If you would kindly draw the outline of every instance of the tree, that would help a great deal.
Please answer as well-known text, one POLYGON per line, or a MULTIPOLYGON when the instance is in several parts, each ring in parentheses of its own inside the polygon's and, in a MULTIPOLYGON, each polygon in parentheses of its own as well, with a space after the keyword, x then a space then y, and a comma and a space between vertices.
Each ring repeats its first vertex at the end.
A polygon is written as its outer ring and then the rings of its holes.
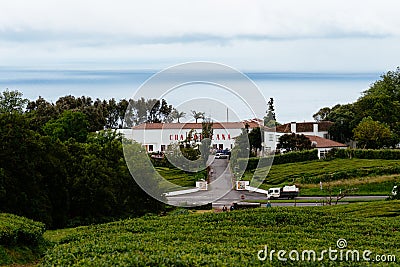
POLYGON ((118 105, 114 98, 113 98, 108 101, 109 102, 104 101, 105 110, 105 114, 106 122, 105 128, 110 129, 116 129, 118 126, 119 115, 118 105))
POLYGON ((30 118, 31 124, 31 129, 38 131, 40 131, 44 124, 48 122, 49 120, 57 118, 59 114, 58 110, 57 109, 54 104, 50 103, 40 96, 39 97, 38 99, 34 101, 30 101, 27 105, 27 110, 25 114, 30 118))
POLYGON ((43 130, 46 135, 51 136, 62 141, 66 141, 70 138, 74 138, 77 142, 85 142, 88 134, 88 122, 85 115, 80 112, 75 112, 68 110, 64 111, 61 117, 55 120, 52 120, 48 122, 43 126, 43 130))
POLYGON ((250 148, 251 151, 255 150, 254 152, 256 152, 256 150, 261 150, 262 149, 263 135, 263 131, 261 131, 260 127, 256 127, 255 129, 254 127, 248 135, 249 140, 250 148))
POLYGON ((268 102, 268 110, 266 111, 266 115, 264 118, 264 126, 271 127, 275 127, 277 124, 274 105, 274 100, 275 99, 271 98, 270 99, 268 102))
POLYGON ((313 117, 316 122, 318 122, 326 120, 331 111, 331 108, 327 107, 323 107, 325 108, 321 108, 318 112, 313 115, 313 117))
POLYGON ((334 106, 329 112, 328 108, 323 108, 313 116, 317 120, 322 119, 331 121, 335 123, 330 127, 329 132, 333 140, 345 143, 354 139, 353 131, 365 117, 371 117, 373 121, 378 121, 387 125, 392 133, 392 146, 400 141, 400 68, 397 68, 396 71, 390 71, 380 77, 381 79, 372 84, 355 103, 334 106))
POLYGON ((204 119, 205 115, 205 112, 196 112, 195 110, 191 110, 193 118, 194 118, 196 123, 198 122, 198 119, 204 119))
POLYGON ((355 107, 353 104, 339 105, 339 104, 334 106, 331 110, 331 112, 327 115, 326 120, 333 122, 333 124, 328 131, 333 140, 343 143, 349 142, 353 137, 353 133, 352 131, 357 124, 358 124, 358 120, 355 119, 356 113, 355 107))
POLYGON ((213 131, 213 123, 210 118, 207 118, 203 120, 202 125, 202 138, 201 143, 199 148, 200 150, 203 161, 206 163, 210 154, 210 150, 212 141, 213 131))
POLYGON ((125 114, 127 110, 129 103, 126 99, 121 99, 123 100, 120 100, 117 106, 117 108, 120 124, 120 128, 122 128, 126 127, 125 116, 125 114))
POLYGON ((277 146, 278 149, 285 149, 288 151, 298 151, 311 149, 312 147, 311 141, 304 135, 302 134, 297 134, 294 133, 290 134, 286 134, 282 135, 279 139, 279 143, 277 146))
POLYGON ((21 113, 23 112, 25 107, 28 102, 28 99, 26 99, 22 98, 23 94, 20 92, 16 90, 14 91, 10 91, 7 89, 0 94, 0 113, 10 113, 14 112, 21 113))
POLYGON ((171 117, 172 119, 176 119, 179 124, 180 122, 180 118, 184 118, 186 115, 186 113, 184 112, 180 112, 176 109, 175 110, 175 107, 171 113, 171 117))
POLYGON ((370 116, 362 120, 353 131, 354 133, 354 137, 357 142, 357 146, 365 149, 369 148, 374 149, 391 146, 392 136, 389 126, 385 124, 373 120, 370 116))

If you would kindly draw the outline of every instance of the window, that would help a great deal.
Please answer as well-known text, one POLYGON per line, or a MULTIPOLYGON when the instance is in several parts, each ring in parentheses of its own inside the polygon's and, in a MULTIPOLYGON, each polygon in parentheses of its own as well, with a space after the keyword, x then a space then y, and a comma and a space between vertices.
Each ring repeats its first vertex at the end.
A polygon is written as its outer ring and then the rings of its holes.
POLYGON ((161 151, 164 152, 166 147, 165 145, 161 145, 161 151))
POLYGON ((219 144, 219 148, 218 146, 219 150, 223 150, 223 144, 219 144))
POLYGON ((213 144, 213 149, 217 149, 217 144, 213 144))
POLYGON ((274 134, 269 134, 269 141, 274 141, 274 134))
POLYGON ((153 149, 153 145, 148 145, 148 152, 153 152, 154 148, 153 149))

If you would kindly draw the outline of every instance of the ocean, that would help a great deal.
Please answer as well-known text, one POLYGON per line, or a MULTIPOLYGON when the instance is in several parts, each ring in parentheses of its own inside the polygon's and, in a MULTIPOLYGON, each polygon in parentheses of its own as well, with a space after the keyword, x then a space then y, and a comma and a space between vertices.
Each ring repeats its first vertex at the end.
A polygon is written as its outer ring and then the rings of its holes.
MULTIPOLYGON (((257 85, 265 99, 274 98, 274 103, 277 120, 282 123, 294 121, 312 121, 312 115, 321 108, 327 106, 331 107, 336 104, 344 104, 356 101, 371 84, 380 78, 381 73, 272 73, 253 72, 245 74, 257 85)), ((18 90, 22 92, 25 98, 32 100, 36 99, 40 96, 51 102, 55 102, 59 97, 67 95, 82 96, 89 96, 95 99, 122 99, 137 98, 141 95, 135 95, 141 84, 154 75, 156 71, 118 70, 49 70, 11 69, 1 68, 0 73, 0 90, 18 90)), ((178 91, 163 96, 167 101, 187 113, 186 120, 192 119, 189 114, 193 110, 202 111, 214 119, 221 121, 251 118, 255 116, 262 117, 268 107, 261 105, 252 108, 256 111, 252 113, 244 108, 240 107, 240 103, 223 91, 209 85, 199 84, 193 84, 182 88, 178 91)))

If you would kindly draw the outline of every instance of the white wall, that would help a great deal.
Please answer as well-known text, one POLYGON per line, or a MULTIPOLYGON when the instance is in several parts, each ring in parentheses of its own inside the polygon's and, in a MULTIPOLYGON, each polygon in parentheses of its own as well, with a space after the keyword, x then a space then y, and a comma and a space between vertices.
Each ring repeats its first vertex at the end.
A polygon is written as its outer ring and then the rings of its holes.
MULTIPOLYGON (((186 139, 191 129, 145 129, 147 130, 139 129, 119 129, 118 132, 123 133, 127 139, 132 139, 148 147, 152 144, 154 152, 163 150, 160 148, 163 144, 167 149, 167 146, 173 143, 177 143, 186 139)), ((233 139, 242 133, 242 129, 213 129, 213 134, 212 145, 217 145, 218 150, 222 145, 222 149, 231 149, 234 145, 235 139, 233 139)), ((276 143, 276 137, 275 132, 265 132, 264 137, 264 147, 275 151, 276 143)), ((199 141, 201 129, 196 129, 191 136, 196 139, 196 133, 199 141)))

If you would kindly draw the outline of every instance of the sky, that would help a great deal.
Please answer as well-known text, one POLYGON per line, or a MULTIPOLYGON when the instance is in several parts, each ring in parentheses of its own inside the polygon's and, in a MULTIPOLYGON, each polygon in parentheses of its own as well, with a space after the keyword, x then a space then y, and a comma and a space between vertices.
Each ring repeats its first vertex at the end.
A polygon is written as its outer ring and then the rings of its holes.
POLYGON ((159 70, 175 64, 191 61, 213 61, 229 65, 241 71, 278 72, 381 72, 395 69, 400 63, 400 17, 398 13, 400 2, 396 0, 354 0, 350 1, 334 0, 225 1, 190 1, 186 0, 150 1, 115 0, 111 1, 31 0, 0 1, 0 67, 8 68, 59 69, 143 69, 159 70))

